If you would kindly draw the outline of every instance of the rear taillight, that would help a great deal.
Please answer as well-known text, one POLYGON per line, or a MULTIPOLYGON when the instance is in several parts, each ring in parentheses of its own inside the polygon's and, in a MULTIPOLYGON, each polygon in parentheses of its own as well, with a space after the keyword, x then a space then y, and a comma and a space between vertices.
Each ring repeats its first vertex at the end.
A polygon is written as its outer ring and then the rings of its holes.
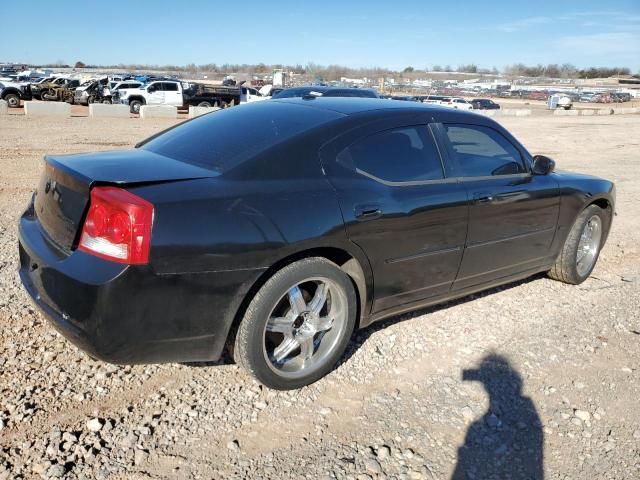
POLYGON ((125 190, 115 187, 96 187, 91 190, 89 209, 83 227, 80 239, 79 249, 90 254, 112 261, 129 264, 148 264, 154 208, 151 203, 125 190))

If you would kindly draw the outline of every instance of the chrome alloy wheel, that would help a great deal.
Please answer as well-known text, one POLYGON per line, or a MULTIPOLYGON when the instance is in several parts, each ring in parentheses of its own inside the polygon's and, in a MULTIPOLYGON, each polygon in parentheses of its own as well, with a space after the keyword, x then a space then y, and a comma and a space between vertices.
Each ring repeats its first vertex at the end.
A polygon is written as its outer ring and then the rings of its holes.
POLYGON ((265 327, 263 338, 263 350, 268 366, 280 376, 294 378, 307 375, 321 367, 336 349, 347 325, 347 297, 342 288, 335 282, 325 277, 318 277, 305 280, 291 287, 280 299, 273 308, 265 327))
POLYGON ((585 224, 582 234, 579 241, 576 257, 576 265, 577 273, 581 276, 585 276, 592 268, 596 260, 602 237, 602 221, 598 215, 592 215, 585 224))

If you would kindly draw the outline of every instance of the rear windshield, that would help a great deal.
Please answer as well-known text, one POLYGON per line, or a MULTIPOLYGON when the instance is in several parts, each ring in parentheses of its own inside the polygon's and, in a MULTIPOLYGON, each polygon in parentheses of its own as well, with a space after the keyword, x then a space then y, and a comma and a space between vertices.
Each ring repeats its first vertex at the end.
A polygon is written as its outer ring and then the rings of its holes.
POLYGON ((243 105, 208 114, 191 121, 182 124, 146 141, 140 148, 171 158, 195 165, 211 169, 221 173, 230 170, 260 152, 324 123, 340 118, 342 114, 333 111, 323 110, 302 105, 265 101, 258 103, 243 105))
POLYGON ((373 98, 377 98, 377 96, 372 90, 359 89, 355 89, 330 90, 332 89, 326 91, 322 96, 329 97, 354 97, 373 98))

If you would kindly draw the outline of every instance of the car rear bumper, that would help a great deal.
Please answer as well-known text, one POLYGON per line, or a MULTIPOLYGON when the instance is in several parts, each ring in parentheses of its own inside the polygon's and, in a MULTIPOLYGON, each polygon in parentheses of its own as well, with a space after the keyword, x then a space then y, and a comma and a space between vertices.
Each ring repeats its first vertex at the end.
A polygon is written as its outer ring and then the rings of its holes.
POLYGON ((20 277, 25 289, 56 330, 78 347, 93 357, 110 363, 123 364, 210 361, 220 357, 236 313, 247 292, 262 270, 251 270, 189 274, 155 274, 150 266, 128 266, 106 261, 80 251, 75 251, 69 255, 60 253, 48 240, 33 216, 25 213, 20 222, 19 235, 20 277))

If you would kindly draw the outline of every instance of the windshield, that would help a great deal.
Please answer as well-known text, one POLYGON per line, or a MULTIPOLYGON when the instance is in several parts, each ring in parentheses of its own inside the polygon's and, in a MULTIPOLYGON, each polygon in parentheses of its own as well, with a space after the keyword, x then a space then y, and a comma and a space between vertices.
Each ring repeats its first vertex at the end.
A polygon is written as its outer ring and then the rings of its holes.
POLYGON ((315 127, 341 117, 337 112, 312 108, 302 105, 273 102, 258 102, 208 114, 180 125, 146 141, 140 148, 174 159, 222 172, 228 171, 266 149, 281 143, 315 127))

